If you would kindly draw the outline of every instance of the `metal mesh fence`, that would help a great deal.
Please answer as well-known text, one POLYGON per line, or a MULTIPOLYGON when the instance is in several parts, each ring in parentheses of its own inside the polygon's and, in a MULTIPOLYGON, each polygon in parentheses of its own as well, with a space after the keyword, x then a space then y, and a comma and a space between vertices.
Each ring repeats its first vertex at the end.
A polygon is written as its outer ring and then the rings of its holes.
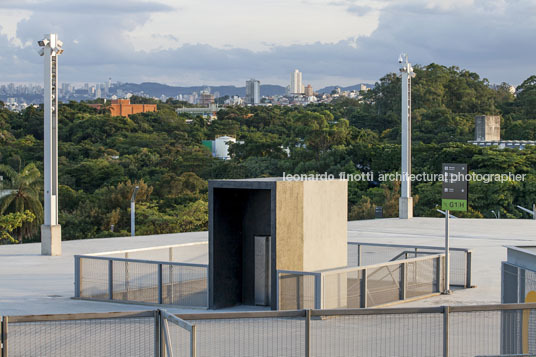
POLYGON ((96 319, 65 321, 53 321, 9 323, 9 356, 33 356, 47 357, 70 356, 92 357, 97 356, 154 356, 155 348, 155 333, 154 318, 150 317, 132 318, 96 319))
POLYGON ((159 289, 158 264, 118 261, 113 261, 113 300, 137 301, 156 304, 159 303, 159 289))
POLYGON ((206 267, 167 265, 162 265, 163 290, 162 295, 163 303, 167 304, 183 306, 207 307, 208 302, 207 271, 206 267))
POLYGON ((306 274, 294 273, 279 273, 279 310, 288 310, 311 309, 315 308, 315 276, 306 274))
POLYGON ((524 293, 523 300, 518 302, 525 302, 525 298, 527 294, 531 291, 536 291, 536 272, 527 269, 523 269, 524 273, 524 293))
POLYGON ((439 283, 437 277, 439 276, 438 271, 440 267, 438 263, 438 259, 428 259, 426 260, 410 261, 406 263, 406 282, 407 286, 406 291, 406 297, 409 298, 430 294, 439 291, 439 283))
POLYGON ((370 307, 387 304, 414 297, 424 296, 441 291, 443 287, 443 276, 441 272, 443 261, 443 256, 437 255, 427 255, 422 257, 371 266, 335 269, 312 273, 279 271, 279 308, 283 310, 291 310, 300 309, 304 306, 315 306, 315 285, 314 276, 305 274, 315 274, 319 279, 321 294, 317 297, 320 301, 319 307, 326 309, 355 308, 370 307), (307 304, 307 298, 303 299, 303 295, 310 296, 310 305, 307 304), (303 279, 310 279, 308 283, 303 279))
POLYGON ((182 328, 174 323, 170 320, 168 320, 168 328, 169 338, 173 355, 173 357, 190 357, 191 353, 190 338, 190 332, 182 328))
POLYGON ((502 277, 501 281, 502 285, 502 303, 517 303, 522 302, 519 297, 518 276, 518 268, 503 261, 502 266, 502 277))
POLYGON ((109 299, 108 286, 108 261, 104 260, 90 259, 80 258, 80 297, 100 299, 109 299))
POLYGON ((323 277, 323 284, 322 288, 323 292, 323 303, 322 307, 327 309, 334 308, 360 308, 362 304, 362 291, 363 270, 356 270, 354 271, 348 271, 337 273, 325 274, 323 277))
POLYGON ((383 315, 363 315, 328 317, 313 317, 311 324, 311 356, 318 356, 437 356, 442 355, 443 322, 441 313, 433 314, 409 314, 399 315, 395 314, 383 315))
POLYGON ((208 357, 228 356, 239 357, 262 356, 287 356, 292 357, 305 355, 305 327, 304 318, 288 317, 284 318, 249 318, 188 321, 196 326, 197 338, 197 356, 208 357))
POLYGON ((200 314, 183 316, 188 323, 162 310, 154 311, 71 315, 52 315, 17 317, 7 317, 7 340, 3 340, 10 356, 152 356, 160 350, 169 347, 175 356, 189 356, 192 352, 190 342, 191 336, 196 336, 197 356, 310 356, 461 356, 531 356, 536 354, 536 304, 469 306, 445 308, 418 308, 298 311, 294 312, 244 312, 204 315, 200 314))
POLYGON ((401 267, 401 265, 397 264, 395 265, 389 265, 367 269, 367 306, 374 306, 389 303, 400 299, 401 267))
MULTIPOLYGON (((480 311, 478 312, 451 312, 449 315, 449 356, 455 356, 497 355, 501 353, 501 311, 480 311)), ((517 317, 513 316, 514 320, 517 317)))
POLYGON ((182 306, 195 307, 208 307, 208 266, 199 264, 154 262, 150 261, 135 261, 118 258, 82 256, 74 258, 80 261, 79 273, 74 278, 78 281, 79 289, 79 297, 110 301, 110 290, 114 300, 139 302, 155 304, 159 303, 182 306))
MULTIPOLYGON (((397 260, 402 259, 415 258, 423 254, 433 252, 436 254, 440 254, 444 252, 444 247, 438 247, 401 245, 385 245, 365 244, 354 242, 348 242, 348 266, 360 266, 371 265, 388 262, 396 258, 397 260), (359 255, 359 248, 361 251, 359 255)), ((462 249, 450 249, 450 285, 465 286, 468 272, 467 261, 467 251, 462 249)))

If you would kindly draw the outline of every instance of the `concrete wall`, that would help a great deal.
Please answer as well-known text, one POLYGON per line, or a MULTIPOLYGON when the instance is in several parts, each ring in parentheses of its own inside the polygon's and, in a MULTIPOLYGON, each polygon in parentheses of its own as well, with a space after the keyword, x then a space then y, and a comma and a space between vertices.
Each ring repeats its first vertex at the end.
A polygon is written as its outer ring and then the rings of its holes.
POLYGON ((480 116, 475 116, 475 141, 500 141, 500 116, 489 116, 484 115, 480 116))
POLYGON ((347 265, 347 181, 336 180, 326 181, 278 181, 276 187, 276 192, 277 201, 276 205, 277 269, 309 271, 342 267, 347 265))
POLYGON ((347 181, 339 180, 329 181, 307 181, 303 182, 304 191, 303 195, 304 199, 303 225, 304 229, 303 271, 311 271, 342 267, 347 267, 347 181))
POLYGON ((302 182, 281 181, 276 184, 276 258, 276 269, 285 270, 303 270, 303 252, 304 244, 303 240, 304 230, 303 201, 304 188, 302 182))

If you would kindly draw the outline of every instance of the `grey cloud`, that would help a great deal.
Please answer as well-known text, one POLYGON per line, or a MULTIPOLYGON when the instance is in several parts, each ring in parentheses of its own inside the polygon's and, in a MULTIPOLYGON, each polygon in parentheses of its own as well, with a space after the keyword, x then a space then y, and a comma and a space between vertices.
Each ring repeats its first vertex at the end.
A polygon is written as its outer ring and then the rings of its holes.
POLYGON ((71 1, 67 2, 49 1, 17 1, 3 0, 0 4, 0 8, 9 9, 28 10, 43 13, 49 12, 62 13, 72 13, 82 15, 93 15, 97 14, 106 15, 128 14, 137 13, 151 13, 158 12, 173 11, 174 8, 158 2, 150 1, 101 1, 71 1))
MULTIPOLYGON (((60 79, 70 82, 101 81, 110 76, 117 80, 138 82, 155 79, 183 85, 202 84, 239 83, 252 76, 259 78, 280 78, 280 84, 288 83, 289 72, 298 67, 304 74, 304 81, 321 82, 330 77, 376 80, 383 75, 397 69, 397 57, 400 52, 408 52, 412 63, 427 64, 432 62, 448 65, 456 65, 476 72, 496 83, 504 81, 517 84, 535 72, 534 61, 536 50, 532 45, 535 41, 536 27, 534 2, 521 0, 506 7, 504 12, 494 12, 477 3, 473 9, 429 9, 412 4, 404 6, 398 2, 393 2, 382 10, 378 28, 368 37, 359 37, 356 43, 350 39, 331 44, 319 43, 289 46, 274 46, 270 50, 255 52, 246 49, 230 48, 219 49, 203 44, 186 44, 177 49, 143 52, 136 52, 121 34, 145 23, 149 14, 135 13, 127 17, 116 15, 95 19, 90 16, 71 14, 52 19, 35 15, 19 24, 17 35, 21 40, 36 40, 43 32, 57 31, 66 44, 61 60, 60 79), (79 41, 76 45, 71 42, 75 39, 79 41)), ((41 80, 41 60, 32 48, 21 49, 11 46, 4 36, 0 36, 0 46, 3 50, 0 66, 3 80, 41 80)))
POLYGON ((357 5, 353 5, 348 7, 348 12, 358 14, 356 15, 363 16, 367 14, 371 11, 374 10, 369 6, 363 6, 357 5))

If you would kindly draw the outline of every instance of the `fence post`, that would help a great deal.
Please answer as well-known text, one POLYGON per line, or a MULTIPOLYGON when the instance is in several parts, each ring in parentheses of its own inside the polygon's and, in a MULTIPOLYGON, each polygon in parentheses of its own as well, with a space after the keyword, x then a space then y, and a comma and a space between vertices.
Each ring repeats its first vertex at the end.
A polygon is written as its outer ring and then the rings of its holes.
MULTIPOLYGON (((174 300, 174 294, 173 290, 174 288, 173 269, 173 265, 169 263, 168 268, 168 287, 167 291, 168 303, 169 303, 173 304, 174 300)), ((173 247, 170 247, 169 250, 168 258, 170 263, 173 262, 173 247)), ((207 289, 207 294, 208 292, 208 287, 207 289)), ((208 283, 208 278, 207 281, 208 283)), ((207 306, 208 308, 208 303, 207 306)))
POLYGON ((407 287, 407 264, 408 263, 404 262, 401 265, 401 270, 400 281, 399 288, 400 286, 399 296, 400 300, 404 300, 406 299, 407 287))
POLYGON ((310 330, 311 316, 311 311, 312 310, 309 309, 305 310, 305 357, 310 357, 311 353, 311 335, 310 330))
POLYGON ((196 327, 197 326, 193 325, 191 330, 190 349, 190 357, 195 357, 197 356, 196 347, 196 327))
POLYGON ((112 300, 113 300, 113 260, 109 259, 108 262, 108 287, 109 299, 112 300))
POLYGON ((361 244, 358 244, 357 259, 357 266, 361 266, 361 244))
POLYGON ((448 357, 449 353, 449 315, 450 307, 448 306, 443 306, 443 357, 448 357))
POLYGON ((442 272, 444 269, 442 262, 442 258, 443 257, 439 256, 436 261, 437 266, 436 273, 437 287, 437 291, 440 292, 444 290, 444 282, 442 278, 443 277, 442 272), (443 281, 443 285, 442 283, 443 281))
POLYGON ((276 270, 276 310, 279 310, 280 308, 280 275, 279 271, 276 270))
POLYGON ((80 297, 81 289, 81 279, 80 260, 80 256, 76 255, 74 256, 75 260, 75 290, 74 295, 77 299, 78 298, 80 297))
POLYGON ((155 357, 160 357, 161 355, 161 338, 160 317, 160 310, 158 310, 160 309, 154 310, 154 342, 155 354, 154 352, 155 357))
POLYGON ((314 275, 315 280, 314 283, 315 290, 314 307, 316 309, 322 309, 323 307, 323 296, 322 292, 323 288, 322 284, 323 278, 322 273, 318 273, 314 275))
MULTIPOLYGON (((127 261, 124 262, 125 268, 124 266, 125 270, 125 300, 129 300, 129 279, 130 281, 129 272, 129 262, 127 261)), ((125 252, 125 259, 128 259, 129 257, 128 252, 125 252)))
POLYGON ((361 302, 360 301, 361 308, 366 308, 367 306, 367 292, 368 288, 367 283, 367 270, 363 268, 362 273, 361 288, 361 292, 360 296, 361 302))
POLYGON ((163 285, 162 268, 162 264, 158 264, 158 302, 159 304, 163 304, 163 285))
POLYGON ((7 315, 2 317, 1 328, 1 356, 3 357, 7 357, 8 355, 8 319, 7 315))
POLYGON ((471 288, 472 284, 471 280, 472 262, 472 251, 467 251, 466 254, 466 288, 471 288))

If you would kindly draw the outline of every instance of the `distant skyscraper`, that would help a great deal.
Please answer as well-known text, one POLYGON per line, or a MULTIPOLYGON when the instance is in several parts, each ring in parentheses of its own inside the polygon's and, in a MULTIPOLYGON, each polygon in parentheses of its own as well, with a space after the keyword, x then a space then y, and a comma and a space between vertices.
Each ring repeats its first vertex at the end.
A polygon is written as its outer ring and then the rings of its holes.
POLYGON ((304 92, 304 87, 302 83, 302 73, 297 69, 296 68, 292 74, 291 73, 290 89, 290 93, 293 94, 303 94, 304 92))
POLYGON ((206 106, 208 107, 209 105, 214 103, 214 95, 210 94, 210 92, 208 89, 200 92, 200 97, 199 104, 202 106, 206 106))
POLYGON ((309 83, 305 89, 305 96, 310 97, 314 95, 314 91, 311 85, 309 83))
POLYGON ((260 104, 260 81, 259 81, 255 79, 251 79, 247 81, 246 82, 246 94, 245 103, 247 104, 256 105, 260 104))

